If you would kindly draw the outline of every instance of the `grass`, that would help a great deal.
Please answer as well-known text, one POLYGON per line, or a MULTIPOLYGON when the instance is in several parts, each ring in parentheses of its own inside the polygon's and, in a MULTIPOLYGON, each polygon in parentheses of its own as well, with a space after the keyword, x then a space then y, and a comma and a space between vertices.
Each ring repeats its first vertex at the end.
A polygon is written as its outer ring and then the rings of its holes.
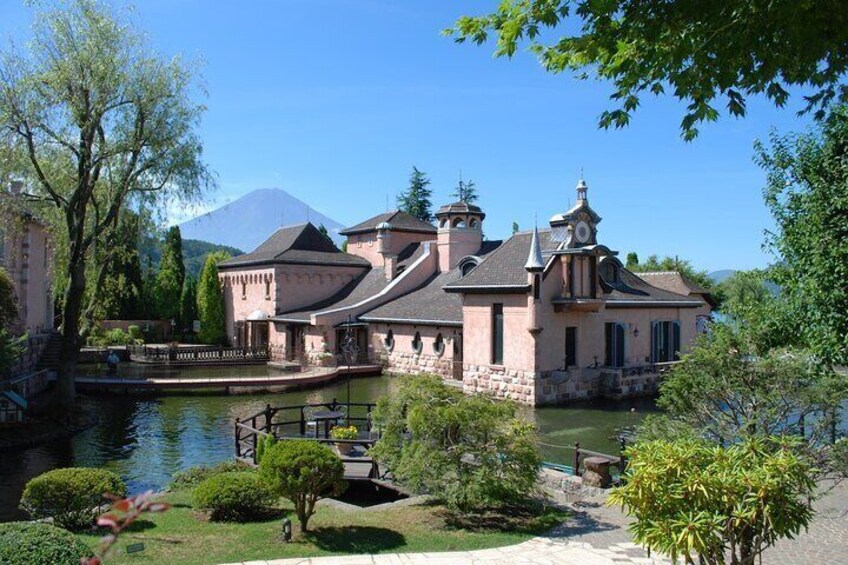
MULTIPOLYGON (((192 508, 190 490, 181 490, 163 494, 163 499, 174 505, 168 512, 144 516, 122 535, 106 562, 113 564, 175 563, 200 565, 337 554, 368 553, 423 552, 484 549, 517 543, 548 531, 568 516, 564 510, 546 506, 490 512, 480 516, 460 519, 436 504, 416 504, 377 510, 344 510, 322 503, 309 523, 310 532, 301 534, 288 501, 284 501, 274 515, 262 521, 242 524, 209 522, 205 516, 192 508), (293 541, 285 544, 281 539, 281 521, 287 514, 295 524, 293 541), (144 552, 127 555, 126 545, 144 543, 144 552)), ((79 537, 92 548, 97 545, 100 535, 88 533, 79 537)))

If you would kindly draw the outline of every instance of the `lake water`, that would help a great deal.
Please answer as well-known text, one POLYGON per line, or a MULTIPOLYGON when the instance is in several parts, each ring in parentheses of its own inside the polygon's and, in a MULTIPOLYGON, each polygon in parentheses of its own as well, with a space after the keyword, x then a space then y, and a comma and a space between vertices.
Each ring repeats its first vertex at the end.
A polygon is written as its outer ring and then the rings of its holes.
MULTIPOLYGON (((123 476, 131 492, 160 489, 168 484, 173 473, 195 465, 216 463, 234 456, 233 425, 235 418, 259 412, 267 405, 286 405, 346 399, 346 381, 340 381, 319 389, 271 394, 236 395, 165 395, 153 397, 113 396, 104 395, 91 398, 101 417, 98 425, 73 437, 18 451, 0 453, 0 521, 25 518, 16 507, 25 483, 31 478, 53 468, 69 466, 87 466, 111 469, 123 476)), ((637 423, 645 413, 656 411, 650 399, 618 402, 604 401, 555 407, 521 408, 522 415, 538 426, 543 444, 571 445, 578 440, 584 448, 617 454, 616 430, 637 423)), ((370 402, 396 388, 403 377, 383 377, 354 378, 351 382, 351 402, 370 402)), ((559 448, 541 446, 544 459, 569 465, 572 452, 559 448)), ((261 374, 269 370, 264 366, 215 369, 221 372, 237 370, 241 373, 261 374)), ((211 376, 206 368, 204 376, 211 376)))

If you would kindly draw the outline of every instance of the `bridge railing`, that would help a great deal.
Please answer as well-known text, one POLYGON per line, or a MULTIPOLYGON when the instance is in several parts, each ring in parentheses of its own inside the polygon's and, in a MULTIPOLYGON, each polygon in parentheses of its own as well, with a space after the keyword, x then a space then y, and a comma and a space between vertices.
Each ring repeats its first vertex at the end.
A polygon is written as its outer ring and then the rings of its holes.
POLYGON ((128 349, 131 361, 147 363, 182 364, 188 364, 203 363, 211 361, 223 361, 227 362, 250 361, 262 362, 270 360, 269 347, 219 347, 215 346, 203 347, 168 347, 141 345, 129 345, 128 349))

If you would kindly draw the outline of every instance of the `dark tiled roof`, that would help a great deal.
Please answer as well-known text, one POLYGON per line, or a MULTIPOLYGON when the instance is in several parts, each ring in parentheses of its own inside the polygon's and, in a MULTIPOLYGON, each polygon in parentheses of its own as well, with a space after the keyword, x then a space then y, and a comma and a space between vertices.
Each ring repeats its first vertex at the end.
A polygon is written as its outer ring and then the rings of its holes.
POLYGON ((408 245, 398 254, 397 263, 398 272, 410 265, 423 255, 424 247, 421 242, 417 242, 408 245))
POLYGON ((422 286, 388 303, 378 307, 360 316, 360 320, 373 322, 380 321, 400 323, 404 322, 411 323, 440 325, 453 325, 462 323, 462 299, 460 295, 455 293, 447 293, 443 290, 444 286, 458 280, 461 276, 459 269, 454 269, 448 272, 438 274, 432 277, 422 286))
POLYGON ((434 234, 438 231, 432 224, 423 221, 405 212, 396 210, 389 212, 383 213, 351 227, 344 229, 339 232, 342 235, 351 235, 375 231, 378 225, 384 222, 391 224, 393 230, 398 231, 409 231, 434 234))
POLYGON ((627 269, 622 268, 619 270, 620 284, 613 285, 610 292, 606 294, 607 304, 612 305, 619 303, 644 303, 648 304, 657 302, 666 303, 672 302, 688 306, 697 306, 704 303, 696 297, 689 297, 653 286, 627 269))
POLYGON ((298 321, 309 322, 312 313, 354 305, 381 292, 389 283, 386 279, 383 268, 373 268, 352 281, 333 296, 306 307, 302 307, 278 314, 274 319, 289 321, 298 321))
MULTIPOLYGON (((526 289, 527 285, 527 272, 524 267, 528 257, 532 236, 532 231, 518 233, 489 252, 483 261, 471 272, 459 280, 447 285, 446 289, 456 291, 467 288, 485 289, 503 287, 526 289)), ((551 241, 551 230, 539 230, 539 243, 546 258, 545 251, 551 251, 555 246, 551 241)), ((500 242, 486 242, 494 244, 500 242)))
POLYGON ((484 215, 480 207, 478 206, 461 201, 460 201, 440 207, 436 214, 437 216, 450 213, 474 213, 484 215))
POLYGON ((691 293, 700 294, 708 294, 710 291, 704 288, 683 274, 677 271, 660 271, 656 272, 637 272, 635 274, 653 286, 666 290, 680 294, 687 295, 691 293))
POLYGON ((312 264, 343 266, 368 266, 370 262, 357 256, 341 252, 328 237, 324 236, 311 222, 292 226, 281 227, 253 251, 224 261, 219 264, 219 268, 224 269, 255 265, 283 263, 312 264))

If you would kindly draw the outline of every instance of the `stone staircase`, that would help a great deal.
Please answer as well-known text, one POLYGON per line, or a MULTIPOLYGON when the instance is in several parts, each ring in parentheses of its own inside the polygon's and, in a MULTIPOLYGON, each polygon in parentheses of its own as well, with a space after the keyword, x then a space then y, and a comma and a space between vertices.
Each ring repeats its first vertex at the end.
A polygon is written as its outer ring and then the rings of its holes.
POLYGON ((61 334, 58 332, 52 332, 47 343, 44 348, 36 367, 37 370, 42 370, 46 369, 51 370, 57 370, 59 366, 62 341, 61 334))

